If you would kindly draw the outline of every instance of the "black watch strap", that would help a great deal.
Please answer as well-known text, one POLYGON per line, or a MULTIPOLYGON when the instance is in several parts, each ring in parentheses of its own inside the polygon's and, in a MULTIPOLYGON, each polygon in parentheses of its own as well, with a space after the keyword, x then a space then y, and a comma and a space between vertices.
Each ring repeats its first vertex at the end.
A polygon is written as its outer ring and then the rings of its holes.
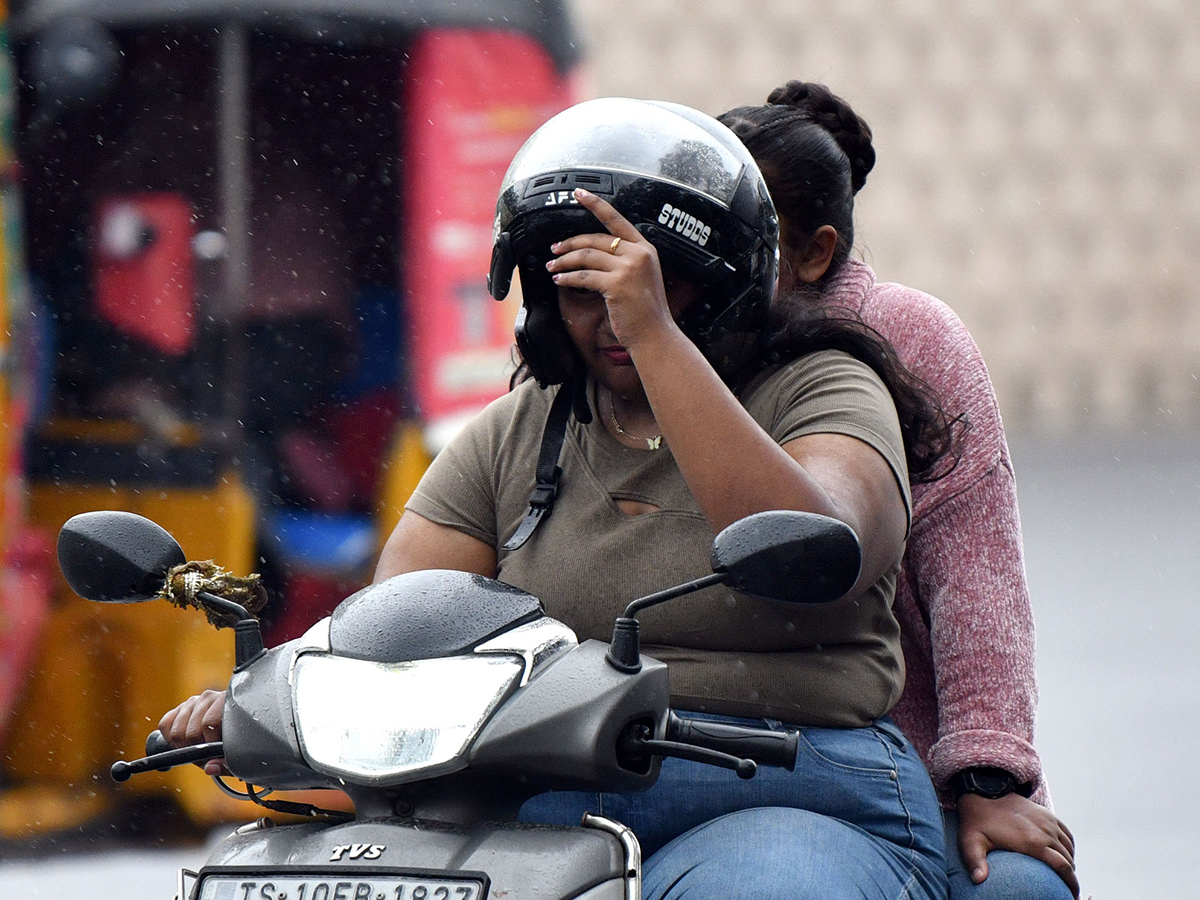
POLYGON ((949 779, 949 786, 956 800, 964 794, 969 793, 978 795, 988 799, 997 799, 1011 793, 1017 793, 1027 797, 1031 794, 1030 785, 1023 785, 1018 782, 1016 776, 1001 768, 993 767, 971 767, 958 772, 949 779))

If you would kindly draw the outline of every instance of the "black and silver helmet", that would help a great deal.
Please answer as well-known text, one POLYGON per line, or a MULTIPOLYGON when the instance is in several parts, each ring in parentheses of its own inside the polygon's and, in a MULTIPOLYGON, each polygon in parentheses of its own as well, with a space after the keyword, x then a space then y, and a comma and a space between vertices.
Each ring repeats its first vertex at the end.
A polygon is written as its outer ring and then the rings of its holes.
POLYGON ((574 201, 573 190, 582 187, 612 203, 655 247, 665 268, 702 287, 702 299, 686 312, 680 325, 727 381, 757 350, 775 287, 778 262, 778 220, 764 180, 750 154, 731 131, 707 115, 677 104, 607 97, 580 103, 551 118, 529 138, 512 162, 503 181, 495 219, 489 290, 498 301, 508 295, 514 267, 520 272, 524 303, 515 327, 518 348, 541 386, 565 383, 577 370, 577 357, 559 317, 556 290, 545 269, 551 243, 575 235, 603 230, 593 215, 574 201))

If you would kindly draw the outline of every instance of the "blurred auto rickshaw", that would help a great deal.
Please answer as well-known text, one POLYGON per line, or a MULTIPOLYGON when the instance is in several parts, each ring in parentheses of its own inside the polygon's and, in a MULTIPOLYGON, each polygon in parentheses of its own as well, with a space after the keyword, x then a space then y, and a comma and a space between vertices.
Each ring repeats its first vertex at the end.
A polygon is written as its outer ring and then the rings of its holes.
MULTIPOLYGON (((578 40, 565 3, 545 0, 267 0, 29 0, 14 9, 11 26, 20 89, 18 150, 33 301, 54 360, 40 388, 46 413, 32 424, 23 457, 29 520, 52 534, 75 513, 105 507, 140 512, 174 533, 191 559, 213 559, 236 574, 264 570, 276 589, 265 618, 275 641, 294 636, 368 578, 371 561, 427 462, 460 423, 507 387, 514 304, 496 305, 485 292, 494 199, 506 166, 527 135, 578 94, 578 40)), ((154 724, 144 716, 205 687, 221 686, 231 662, 231 637, 169 606, 124 617, 91 609, 59 580, 23 694, 2 740, 0 838, 67 829, 109 812, 115 800, 104 773, 114 757, 134 755, 154 724)), ((245 814, 243 807, 216 799, 199 771, 175 771, 123 787, 152 799, 170 796, 199 824, 245 814)))

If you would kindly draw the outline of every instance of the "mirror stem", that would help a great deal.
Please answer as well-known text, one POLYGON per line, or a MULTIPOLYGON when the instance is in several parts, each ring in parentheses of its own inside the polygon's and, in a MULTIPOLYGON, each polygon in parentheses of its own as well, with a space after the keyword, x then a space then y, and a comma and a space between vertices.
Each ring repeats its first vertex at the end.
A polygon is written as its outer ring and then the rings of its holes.
POLYGON ((200 590, 195 594, 205 605, 221 612, 235 616, 239 622, 254 619, 245 607, 238 603, 205 590, 200 590))
POLYGON ((713 574, 702 577, 678 586, 651 594, 634 601, 628 605, 623 615, 626 618, 633 618, 642 610, 669 600, 718 584, 724 583, 728 577, 725 572, 714 572, 713 574))
POLYGON ((674 587, 651 594, 630 603, 623 615, 616 620, 609 648, 606 654, 607 662, 620 671, 631 674, 640 671, 640 626, 636 618, 637 613, 646 608, 727 581, 727 573, 717 572, 674 587))
POLYGON ((235 616, 239 620, 234 624, 235 640, 235 671, 243 668, 251 663, 265 652, 265 648, 259 623, 242 605, 207 591, 197 591, 197 596, 205 605, 235 616))
POLYGON ((253 662, 265 653, 265 648, 259 623, 254 618, 237 622, 234 627, 235 647, 235 671, 241 670, 253 662))
POLYGON ((640 654, 640 627, 638 621, 631 617, 619 617, 615 623, 611 641, 606 656, 607 662, 619 671, 629 674, 637 673, 641 669, 640 654))

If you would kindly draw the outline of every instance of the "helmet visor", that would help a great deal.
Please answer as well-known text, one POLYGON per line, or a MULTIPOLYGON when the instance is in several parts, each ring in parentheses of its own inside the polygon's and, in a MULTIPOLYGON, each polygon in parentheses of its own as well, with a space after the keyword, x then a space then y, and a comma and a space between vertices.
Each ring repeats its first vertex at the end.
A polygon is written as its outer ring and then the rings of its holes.
POLYGON ((748 165, 753 166, 752 159, 731 133, 728 145, 715 141, 712 134, 692 118, 679 113, 676 105, 619 98, 604 98, 574 105, 548 121, 520 150, 507 171, 501 193, 514 184, 541 174, 574 168, 603 169, 668 180, 701 194, 728 208, 748 165))

